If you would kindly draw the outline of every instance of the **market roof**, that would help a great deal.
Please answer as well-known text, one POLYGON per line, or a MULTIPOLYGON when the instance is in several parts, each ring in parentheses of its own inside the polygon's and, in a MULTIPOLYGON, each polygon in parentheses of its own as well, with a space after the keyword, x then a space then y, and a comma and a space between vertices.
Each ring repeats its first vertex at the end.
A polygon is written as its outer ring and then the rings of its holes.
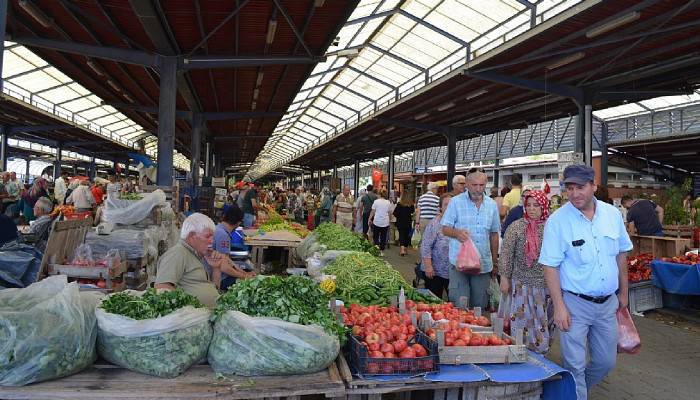
MULTIPOLYGON (((317 67, 294 102, 250 174, 254 179, 281 164, 292 163, 314 168, 324 168, 351 163, 356 159, 370 159, 385 155, 391 147, 397 152, 445 144, 445 128, 456 129, 461 139, 577 113, 579 108, 570 98, 579 87, 599 94, 588 100, 595 109, 607 108, 630 100, 635 101, 673 94, 690 93, 700 77, 700 59, 697 45, 700 40, 700 12, 696 4, 683 1, 603 2, 590 0, 581 2, 534 2, 537 6, 533 22, 526 2, 504 2, 512 7, 511 15, 494 10, 490 27, 473 22, 487 20, 487 15, 472 16, 469 10, 441 9, 445 3, 411 12, 419 21, 407 16, 407 8, 421 2, 398 3, 396 11, 375 10, 366 19, 353 15, 340 34, 357 24, 382 22, 361 39, 344 44, 342 59, 330 57, 317 67), (469 47, 459 41, 458 23, 451 25, 440 24, 440 33, 430 21, 445 15, 470 15, 463 19, 471 26, 483 26, 482 36, 468 37, 469 47), (306 141, 294 141, 306 135, 306 141)), ((484 12, 491 16, 490 8, 484 12)))
MULTIPOLYGON (((219 114, 217 120, 206 122, 205 135, 217 145, 226 146, 232 137, 240 144, 237 149, 219 153, 229 162, 249 162, 254 159, 301 84, 357 3, 357 0, 309 0, 292 2, 248 0, 234 2, 174 0, 165 2, 137 1, 80 1, 10 1, 7 25, 12 40, 29 47, 45 60, 98 97, 122 112, 141 133, 157 131, 157 120, 153 115, 153 108, 158 108, 159 78, 155 68, 78 55, 76 47, 87 45, 138 52, 148 55, 178 55, 185 71, 178 76, 177 110, 200 113, 248 113, 225 117, 219 114)), ((191 123, 181 113, 176 125, 176 148, 189 157, 191 123)))

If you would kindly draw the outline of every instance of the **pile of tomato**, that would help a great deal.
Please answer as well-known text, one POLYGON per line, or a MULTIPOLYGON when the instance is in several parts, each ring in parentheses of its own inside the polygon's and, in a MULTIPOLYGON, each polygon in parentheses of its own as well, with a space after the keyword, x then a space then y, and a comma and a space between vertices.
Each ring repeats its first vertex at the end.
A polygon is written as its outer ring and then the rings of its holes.
POLYGON ((638 282, 652 279, 651 278, 651 261, 653 260, 653 256, 649 253, 643 253, 636 256, 631 256, 627 257, 628 273, 628 278, 630 282, 638 282))
POLYGON ((434 321, 444 320, 455 321, 458 323, 465 323, 471 325, 475 325, 487 327, 491 325, 490 321, 486 317, 482 316, 477 317, 473 311, 456 308, 452 303, 436 304, 415 303, 407 299, 406 304, 406 309, 418 312, 419 314, 425 312, 429 313, 434 321))
POLYGON ((352 326, 352 333, 364 348, 371 359, 380 359, 367 362, 365 372, 369 374, 389 374, 407 372, 417 372, 421 370, 433 370, 434 363, 432 359, 420 359, 429 355, 428 350, 422 345, 416 342, 417 329, 412 323, 410 314, 399 314, 397 307, 364 306, 352 303, 349 308, 341 307, 340 309, 345 325, 352 326), (387 359, 414 359, 393 361, 387 359))
POLYGON ((673 257, 666 257, 662 258, 662 261, 667 262, 679 264, 691 265, 700 264, 700 255, 693 253, 688 253, 684 255, 673 257))
POLYGON ((437 340, 437 331, 444 331, 445 346, 491 346, 512 345, 512 340, 508 338, 501 339, 497 335, 493 334, 486 335, 473 332, 470 328, 462 326, 459 322, 453 321, 437 323, 435 327, 427 330, 426 333, 430 339, 437 340))

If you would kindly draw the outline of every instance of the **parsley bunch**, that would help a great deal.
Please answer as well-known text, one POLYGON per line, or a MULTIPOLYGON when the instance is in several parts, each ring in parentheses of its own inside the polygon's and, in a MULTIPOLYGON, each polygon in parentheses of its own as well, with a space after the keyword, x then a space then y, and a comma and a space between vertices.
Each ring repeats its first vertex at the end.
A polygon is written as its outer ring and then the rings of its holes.
POLYGON ((164 316, 186 306, 192 306, 196 308, 203 308, 204 306, 196 297, 186 293, 181 288, 171 291, 163 291, 159 293, 154 289, 150 287, 141 297, 125 292, 115 293, 107 298, 101 303, 100 307, 109 313, 121 315, 139 320, 156 318, 164 316))

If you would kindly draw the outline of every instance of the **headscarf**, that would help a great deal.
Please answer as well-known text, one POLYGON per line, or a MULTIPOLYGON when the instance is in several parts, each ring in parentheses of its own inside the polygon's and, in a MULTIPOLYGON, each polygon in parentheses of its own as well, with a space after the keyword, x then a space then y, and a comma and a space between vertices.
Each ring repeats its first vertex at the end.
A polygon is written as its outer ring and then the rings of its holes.
POLYGON ((525 248, 526 266, 530 269, 539 256, 541 241, 539 234, 539 226, 544 223, 548 217, 549 213, 549 201, 546 195, 543 191, 536 190, 532 190, 524 197, 524 217, 527 223, 525 231, 525 248), (539 205, 541 210, 541 216, 537 219, 533 219, 528 215, 526 205, 529 198, 533 197, 539 205))
POLYGON ((30 191, 30 195, 32 198, 36 198, 41 197, 42 191, 47 192, 47 186, 48 188, 47 181, 43 178, 37 178, 33 183, 32 187, 30 191))

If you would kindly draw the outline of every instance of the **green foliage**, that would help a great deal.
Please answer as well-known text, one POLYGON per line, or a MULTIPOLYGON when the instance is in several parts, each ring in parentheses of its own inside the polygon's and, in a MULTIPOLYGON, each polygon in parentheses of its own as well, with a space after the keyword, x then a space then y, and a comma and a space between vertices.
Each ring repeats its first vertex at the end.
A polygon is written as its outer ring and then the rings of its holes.
POLYGON ((121 315, 139 320, 156 318, 164 316, 188 305, 197 308, 201 308, 205 306, 195 297, 186 293, 181 289, 157 293, 156 289, 148 289, 141 297, 125 292, 116 293, 106 299, 102 302, 100 307, 109 313, 121 315))
POLYGON ((314 230, 318 244, 325 245, 328 250, 342 250, 364 252, 370 253, 374 256, 379 256, 379 249, 373 244, 364 239, 362 236, 334 223, 328 222, 322 224, 314 230))
POLYGON ((664 207, 664 224, 684 224, 688 222, 689 216, 687 211, 683 206, 683 198, 685 193, 681 187, 674 186, 668 189, 666 193, 668 200, 664 207))
POLYGON ((291 276, 285 279, 277 276, 259 276, 255 278, 239 281, 217 300, 214 319, 219 319, 227 310, 236 310, 254 317, 275 317, 290 322, 305 325, 315 324, 321 327, 329 334, 338 338, 342 344, 345 339, 345 329, 337 320, 329 308, 330 299, 312 280, 299 276, 291 276))

